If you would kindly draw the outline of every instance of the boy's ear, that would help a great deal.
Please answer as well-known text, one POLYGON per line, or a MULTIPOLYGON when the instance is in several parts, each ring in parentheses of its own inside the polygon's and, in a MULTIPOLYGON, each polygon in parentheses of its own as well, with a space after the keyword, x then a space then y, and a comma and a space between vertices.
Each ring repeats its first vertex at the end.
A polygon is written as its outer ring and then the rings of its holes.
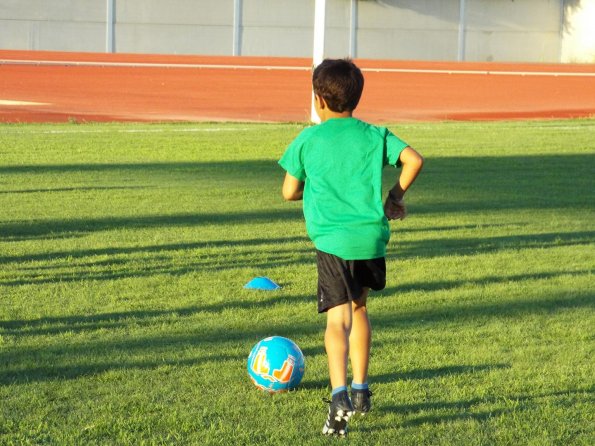
POLYGON ((327 105, 323 97, 322 96, 315 94, 315 100, 319 102, 318 103, 320 109, 323 109, 327 108, 327 105))

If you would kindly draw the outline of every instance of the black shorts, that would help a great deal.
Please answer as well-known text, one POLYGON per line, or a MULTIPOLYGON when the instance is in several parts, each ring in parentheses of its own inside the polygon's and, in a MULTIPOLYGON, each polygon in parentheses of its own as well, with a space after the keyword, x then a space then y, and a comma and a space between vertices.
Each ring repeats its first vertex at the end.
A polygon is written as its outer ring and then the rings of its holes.
POLYGON ((364 288, 370 288, 374 290, 383 290, 386 283, 386 266, 384 257, 367 260, 345 260, 336 256, 317 250, 318 286, 318 312, 322 313, 334 307, 360 298, 364 288))

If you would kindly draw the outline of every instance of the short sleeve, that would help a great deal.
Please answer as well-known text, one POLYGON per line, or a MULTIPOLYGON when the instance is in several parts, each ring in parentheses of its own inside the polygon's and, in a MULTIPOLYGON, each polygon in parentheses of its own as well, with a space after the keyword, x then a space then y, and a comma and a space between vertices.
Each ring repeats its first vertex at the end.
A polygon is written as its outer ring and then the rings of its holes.
POLYGON ((407 143, 403 141, 391 132, 387 130, 385 138, 385 152, 386 154, 385 163, 393 166, 400 167, 399 157, 401 153, 408 145, 407 143))
POLYGON ((292 176, 301 181, 305 181, 306 177, 305 169, 303 159, 303 154, 307 139, 305 136, 306 132, 302 132, 288 147, 278 163, 284 169, 292 176))

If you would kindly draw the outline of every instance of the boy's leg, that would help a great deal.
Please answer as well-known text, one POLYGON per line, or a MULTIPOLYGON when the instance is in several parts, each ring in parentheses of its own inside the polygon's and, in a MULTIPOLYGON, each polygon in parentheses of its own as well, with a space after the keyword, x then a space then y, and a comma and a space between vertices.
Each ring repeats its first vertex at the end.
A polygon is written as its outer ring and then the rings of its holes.
POLYGON ((371 327, 368 316, 366 305, 369 288, 364 288, 360 299, 352 301, 352 327, 349 339, 349 354, 351 361, 353 376, 353 382, 361 384, 367 383, 369 360, 371 341, 371 327))
POLYGON ((371 398, 372 393, 369 390, 367 381, 371 340, 371 327, 367 312, 366 304, 369 288, 364 288, 360 299, 352 302, 353 320, 352 325, 352 329, 349 342, 350 348, 350 353, 353 375, 353 380, 351 392, 351 396, 352 404, 356 412, 364 414, 370 411, 371 407, 371 398))
POLYGON ((331 308, 327 312, 327 325, 325 333, 325 345, 327 353, 329 368, 329 374, 333 391, 327 419, 323 427, 322 433, 326 435, 334 435, 345 436, 347 432, 347 424, 354 411, 347 390, 347 366, 349 347, 349 337, 352 323, 351 304, 349 302, 331 308))
POLYGON ((329 373, 331 385, 333 389, 347 385, 347 365, 349 349, 349 338, 352 327, 352 310, 350 302, 332 308, 327 311, 327 325, 325 333, 325 346, 328 359, 329 373))

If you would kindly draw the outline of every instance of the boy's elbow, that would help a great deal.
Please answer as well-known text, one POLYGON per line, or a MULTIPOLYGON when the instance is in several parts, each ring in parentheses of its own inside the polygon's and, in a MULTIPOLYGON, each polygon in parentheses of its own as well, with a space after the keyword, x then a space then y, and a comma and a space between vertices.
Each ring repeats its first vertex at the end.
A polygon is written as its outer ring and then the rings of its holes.
POLYGON ((416 152, 414 152, 409 158, 408 156, 407 162, 408 166, 417 171, 419 171, 423 168, 424 160, 423 156, 416 152))
POLYGON ((411 170, 420 171, 422 168, 424 163, 424 159, 421 154, 420 154, 412 148, 408 146, 408 147, 404 149, 400 156, 399 160, 404 168, 411 169, 411 170))
POLYGON ((287 191, 283 190, 282 193, 283 199, 286 201, 297 201, 301 199, 303 195, 299 192, 287 191))
POLYGON ((282 196, 285 201, 293 201, 295 200, 294 195, 295 195, 294 191, 290 190, 289 188, 283 187, 282 190, 282 196))
POLYGON ((282 195, 285 201, 297 201, 302 199, 303 193, 304 183, 299 181, 292 177, 288 177, 285 181, 282 188, 282 195))
POLYGON ((418 158, 416 162, 416 166, 418 170, 421 170, 424 164, 424 160, 423 156, 422 156, 418 154, 418 158))

